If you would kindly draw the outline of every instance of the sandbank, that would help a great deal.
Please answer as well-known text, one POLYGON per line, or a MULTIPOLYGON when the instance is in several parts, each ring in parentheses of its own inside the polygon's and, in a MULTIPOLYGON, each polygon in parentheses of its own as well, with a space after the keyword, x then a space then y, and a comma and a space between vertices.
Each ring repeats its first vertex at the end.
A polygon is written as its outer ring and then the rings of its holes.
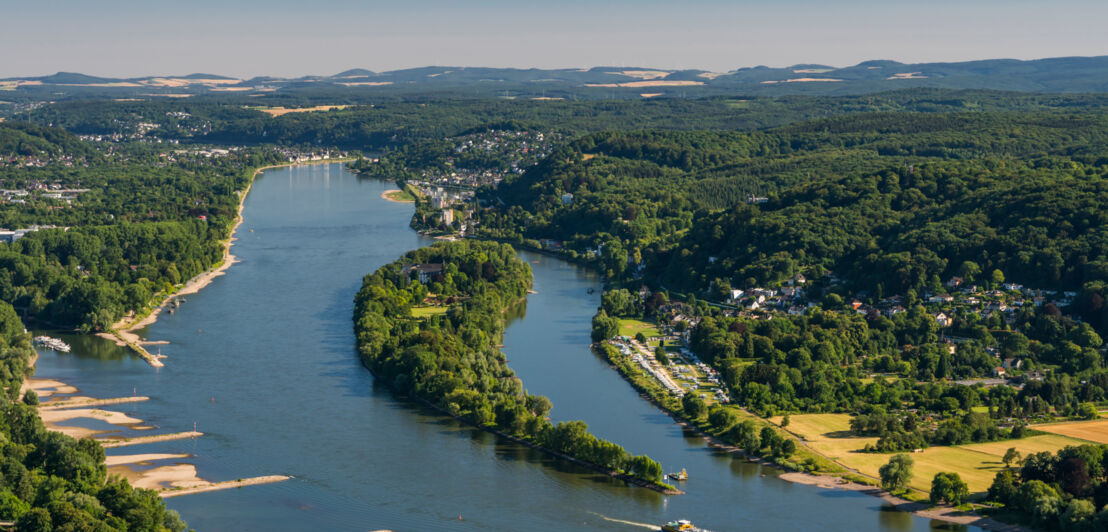
POLYGON ((77 409, 53 410, 40 410, 39 415, 43 422, 48 425, 75 419, 84 418, 100 420, 115 425, 132 425, 141 423, 143 421, 120 412, 88 408, 75 408, 77 409))
POLYGON ((188 458, 191 455, 186 454, 153 453, 144 453, 146 454, 123 455, 110 455, 105 457, 105 465, 108 467, 130 464, 147 465, 154 461, 172 459, 188 458))

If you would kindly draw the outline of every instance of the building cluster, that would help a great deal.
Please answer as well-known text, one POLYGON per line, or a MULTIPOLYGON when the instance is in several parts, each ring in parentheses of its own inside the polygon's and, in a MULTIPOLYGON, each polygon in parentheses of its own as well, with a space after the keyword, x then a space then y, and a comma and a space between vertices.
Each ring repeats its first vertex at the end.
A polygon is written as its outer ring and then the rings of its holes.
POLYGON ((446 139, 454 144, 453 155, 446 159, 446 169, 425 169, 420 172, 420 180, 430 185, 476 189, 480 187, 496 185, 509 175, 521 174, 552 151, 558 136, 551 133, 519 131, 504 131, 495 130, 446 139), (475 161, 481 161, 486 163, 479 165, 475 161))
POLYGON ((45 229, 52 229, 57 228, 57 226, 51 225, 32 225, 27 228, 12 230, 0 228, 0 242, 5 243, 13 243, 29 233, 45 229))
POLYGON ((49 184, 38 181, 33 181, 23 187, 14 189, 0 189, 0 203, 15 204, 25 204, 29 201, 37 199, 52 200, 69 204, 76 200, 81 193, 87 192, 91 189, 68 188, 58 183, 49 184))

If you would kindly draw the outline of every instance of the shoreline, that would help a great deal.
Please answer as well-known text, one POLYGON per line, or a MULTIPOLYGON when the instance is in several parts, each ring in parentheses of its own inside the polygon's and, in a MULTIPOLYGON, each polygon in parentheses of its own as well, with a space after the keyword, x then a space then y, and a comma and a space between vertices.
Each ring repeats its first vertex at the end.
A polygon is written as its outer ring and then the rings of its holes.
MULTIPOLYGON (((881 488, 850 481, 835 475, 823 475, 791 470, 764 458, 751 454, 740 448, 723 442, 659 402, 646 390, 642 389, 622 371, 619 365, 610 361, 601 353, 596 353, 610 365, 644 399, 666 414, 683 428, 693 432, 705 442, 710 448, 731 454, 741 454, 747 461, 766 467, 771 467, 782 472, 776 477, 787 482, 826 489, 841 489, 860 493, 878 498, 891 505, 899 511, 907 512, 918 517, 965 525, 969 525, 1000 532, 1022 532, 1031 530, 1017 525, 1005 523, 976 513, 960 511, 950 507, 932 506, 925 503, 910 501, 896 496, 881 488)), ((842 466, 833 460, 836 465, 842 466)))
POLYGON ((227 271, 238 260, 231 252, 231 248, 236 238, 237 231, 244 220, 243 213, 246 199, 257 177, 264 171, 276 168, 350 162, 355 158, 343 158, 315 161, 283 163, 255 168, 249 182, 241 193, 234 223, 227 238, 222 242, 223 258, 211 268, 186 281, 179 290, 166 295, 158 305, 148 314, 140 318, 136 316, 123 318, 112 326, 110 331, 101 332, 96 335, 114 342, 118 345, 128 347, 155 368, 165 367, 160 357, 150 353, 143 345, 152 344, 135 332, 156 322, 160 314, 174 298, 197 293, 227 271))
POLYGON ((581 459, 550 449, 528 440, 504 432, 494 428, 475 424, 459 416, 455 415, 423 398, 411 395, 405 396, 419 403, 455 420, 465 426, 475 429, 484 431, 538 451, 591 470, 603 473, 612 478, 665 495, 683 495, 687 493, 679 489, 668 489, 640 478, 635 477, 625 473, 621 473, 581 459))

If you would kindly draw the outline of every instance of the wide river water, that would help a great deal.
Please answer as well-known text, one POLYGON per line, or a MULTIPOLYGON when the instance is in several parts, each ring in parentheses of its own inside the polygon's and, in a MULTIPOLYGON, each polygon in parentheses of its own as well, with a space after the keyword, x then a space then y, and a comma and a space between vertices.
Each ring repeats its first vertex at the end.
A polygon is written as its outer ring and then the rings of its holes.
POLYGON ((888 509, 880 500, 855 493, 796 485, 776 479, 777 471, 713 451, 643 399, 588 348, 590 320, 599 302, 600 282, 591 271, 543 255, 521 253, 533 269, 535 294, 529 296, 524 313, 507 328, 504 352, 526 388, 553 400, 553 420, 584 419, 595 434, 659 460, 667 470, 688 469, 687 495, 667 497, 564 464, 394 397, 357 361, 352 330, 352 300, 365 274, 428 242, 407 227, 412 207, 379 198, 391 184, 354 176, 338 164, 272 169, 259 176, 249 196, 233 250, 240 262, 144 332, 149 340, 165 340, 166 368, 155 369, 111 343, 94 337, 64 335, 74 348, 71 355, 42 351, 36 376, 64 381, 97 398, 147 394, 151 401, 115 407, 156 427, 144 434, 201 430, 204 437, 110 450, 109 454, 186 453, 192 457, 171 462, 194 463, 205 480, 224 480, 272 474, 293 475, 287 482, 167 499, 196 530, 503 530, 508 531, 643 530, 672 519, 687 518, 710 530, 859 530, 924 531, 941 524, 888 509))

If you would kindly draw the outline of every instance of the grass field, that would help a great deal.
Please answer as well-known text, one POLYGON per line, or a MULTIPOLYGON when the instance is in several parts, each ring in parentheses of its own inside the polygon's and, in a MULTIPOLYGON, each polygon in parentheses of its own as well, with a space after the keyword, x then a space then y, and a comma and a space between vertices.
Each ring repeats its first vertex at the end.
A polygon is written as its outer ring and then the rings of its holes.
POLYGON ((448 307, 442 306, 428 306, 426 307, 411 307, 411 314, 413 318, 424 318, 435 315, 443 314, 447 312, 448 307))
POLYGON ((386 193, 387 199, 398 202, 414 202, 416 198, 410 193, 406 190, 394 190, 386 193))
MULTIPOLYGON (((914 475, 911 484, 913 488, 923 491, 929 491, 931 480, 937 472, 956 472, 968 483, 971 492, 984 492, 991 484, 994 476, 1003 466, 1001 458, 1008 448, 1014 447, 1023 455, 1043 451, 1056 451, 1068 445, 1079 445, 1086 442, 1062 435, 1048 434, 1020 439, 959 446, 944 446, 932 447, 918 453, 909 453, 915 462, 914 475)), ((878 437, 853 437, 849 431, 850 416, 846 414, 807 414, 790 416, 790 423, 786 429, 802 438, 813 450, 845 466, 876 478, 880 466, 886 464, 891 455, 860 452, 867 443, 877 443, 878 437)), ((781 417, 770 419, 779 425, 781 417)))
POLYGON ((637 333, 642 332, 648 339, 654 337, 661 336, 655 325, 640 320, 630 319, 619 319, 619 336, 634 337, 637 333))
POLYGON ((1039 425, 1032 427, 1036 430, 1069 437, 1081 439, 1103 444, 1108 444, 1108 419, 1100 419, 1091 421, 1071 423, 1066 423, 1039 425))

